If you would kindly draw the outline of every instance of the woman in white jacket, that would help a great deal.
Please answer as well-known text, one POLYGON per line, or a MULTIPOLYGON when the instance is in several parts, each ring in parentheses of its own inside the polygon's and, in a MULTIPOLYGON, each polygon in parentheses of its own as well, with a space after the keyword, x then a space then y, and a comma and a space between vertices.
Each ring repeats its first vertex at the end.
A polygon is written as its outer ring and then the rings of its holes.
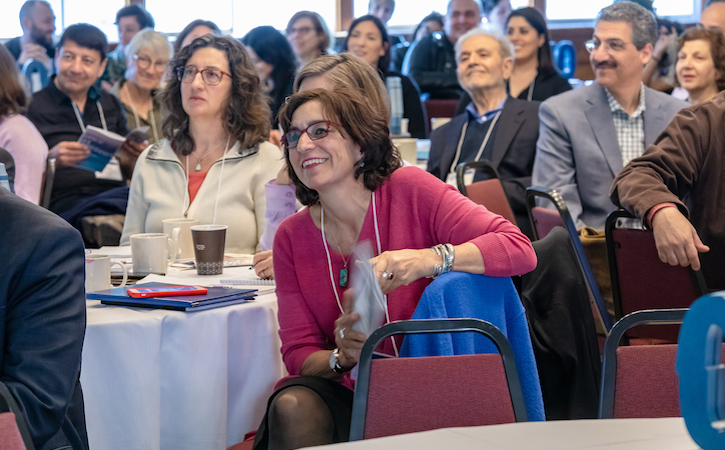
POLYGON ((139 157, 134 171, 121 244, 129 244, 131 234, 162 231, 162 220, 183 217, 197 219, 200 224, 214 223, 227 225, 226 252, 253 253, 257 250, 259 238, 264 231, 265 199, 264 184, 275 176, 281 164, 281 154, 275 146, 266 141, 269 131, 269 110, 252 62, 241 44, 230 38, 207 35, 198 38, 177 54, 171 64, 176 76, 168 83, 161 96, 162 107, 167 115, 163 122, 164 139, 147 148, 139 157))

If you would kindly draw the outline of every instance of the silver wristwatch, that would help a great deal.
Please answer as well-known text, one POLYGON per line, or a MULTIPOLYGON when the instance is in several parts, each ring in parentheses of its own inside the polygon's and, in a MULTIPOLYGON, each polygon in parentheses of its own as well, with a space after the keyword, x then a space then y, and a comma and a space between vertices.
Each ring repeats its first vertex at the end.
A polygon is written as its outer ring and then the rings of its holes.
POLYGON ((344 372, 344 368, 340 365, 339 356, 339 348, 335 348, 331 353, 329 359, 329 365, 331 370, 335 373, 340 373, 344 372))

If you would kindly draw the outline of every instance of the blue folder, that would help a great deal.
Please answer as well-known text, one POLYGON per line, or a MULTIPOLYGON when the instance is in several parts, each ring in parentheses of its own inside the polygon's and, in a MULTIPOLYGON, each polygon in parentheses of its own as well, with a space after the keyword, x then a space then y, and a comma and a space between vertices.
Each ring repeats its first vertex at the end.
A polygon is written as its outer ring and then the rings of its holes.
POLYGON ((102 304, 122 306, 169 309, 183 311, 196 311, 241 303, 251 300, 256 296, 257 289, 238 289, 226 287, 209 287, 206 295, 195 295, 160 297, 134 298, 127 295, 127 289, 135 288, 169 287, 179 285, 155 282, 92 292, 86 294, 87 300, 100 300, 102 304))

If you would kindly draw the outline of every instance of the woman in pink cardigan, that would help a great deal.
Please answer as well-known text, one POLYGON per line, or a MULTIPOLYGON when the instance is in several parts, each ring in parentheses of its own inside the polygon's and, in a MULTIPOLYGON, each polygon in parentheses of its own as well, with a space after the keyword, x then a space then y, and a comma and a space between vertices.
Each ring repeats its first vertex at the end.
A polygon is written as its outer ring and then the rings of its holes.
MULTIPOLYGON (((401 168, 401 158, 390 141, 386 118, 355 91, 342 88, 332 91, 316 89, 294 95, 280 114, 287 164, 300 201, 307 206, 281 224, 275 236, 274 257, 283 359, 291 376, 280 382, 255 440, 255 448, 294 448, 348 440, 353 385, 347 374, 355 366, 366 336, 351 329, 360 316, 348 311, 352 293, 346 290, 351 253, 358 242, 370 240, 376 256, 372 260, 375 275, 387 300, 390 321, 409 319, 431 278, 451 270, 505 277, 527 273, 536 266, 536 257, 528 239, 513 224, 470 201, 451 187, 416 167, 401 168)), ((397 354, 397 342, 388 339, 382 348, 388 354, 397 354)))

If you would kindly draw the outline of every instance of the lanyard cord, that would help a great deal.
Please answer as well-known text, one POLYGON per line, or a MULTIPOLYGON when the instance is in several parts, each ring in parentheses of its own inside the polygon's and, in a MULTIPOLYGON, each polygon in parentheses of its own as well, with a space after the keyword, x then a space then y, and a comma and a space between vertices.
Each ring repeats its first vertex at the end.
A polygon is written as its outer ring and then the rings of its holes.
POLYGON ((537 74, 532 81, 528 89, 527 99, 528 101, 532 101, 535 84, 536 78, 538 75, 538 71, 537 74))
MULTIPOLYGON (((72 104, 77 121, 82 131, 82 132, 86 132, 86 128, 81 115, 79 109, 73 101, 72 104)), ((102 124, 102 128, 107 131, 107 127, 105 117, 100 101, 96 101, 97 111, 98 109, 100 119, 102 124)))
POLYGON ((222 159, 222 164, 219 179, 216 197, 214 206, 213 219, 212 224, 216 224, 216 218, 218 202, 220 193, 223 175, 225 160, 227 152, 229 148, 230 138, 231 140, 231 134, 229 134, 224 153, 222 159))
MULTIPOLYGON (((130 105, 135 118, 136 128, 140 128, 141 124, 132 98, 129 90, 128 89, 127 84, 124 84, 123 87, 130 100, 130 105)), ((155 142, 159 140, 158 135, 154 114, 153 99, 152 100, 152 106, 149 112, 150 114, 150 122, 155 142)))
MULTIPOLYGON (((221 187, 226 155, 229 148, 231 137, 229 134, 225 149, 222 159, 222 165, 220 171, 219 179, 215 201, 214 205, 213 216, 212 224, 216 224, 216 218, 218 203, 221 187)), ((189 174, 188 155, 185 155, 186 169, 186 184, 185 193, 182 205, 182 216, 186 218, 185 209, 187 198, 189 198, 189 203, 191 202, 190 198, 189 187, 189 174)))
MULTIPOLYGON (((449 173, 455 173, 456 168, 459 163, 461 155, 462 145, 464 141, 467 131, 468 126, 468 122, 465 122, 462 128, 462 130, 457 147, 455 156, 453 160, 449 173)), ((482 154, 496 124, 501 114, 501 111, 499 111, 492 120, 490 126, 487 131, 483 141, 478 151, 474 161, 478 161, 482 155, 482 154)))
MULTIPOLYGON (((325 235, 324 224, 324 209, 321 204, 321 233, 324 247, 326 254, 331 285, 339 310, 344 313, 340 298, 335 284, 331 258, 325 235)), ((375 227, 376 243, 378 255, 382 254, 381 242, 377 216, 375 197, 375 191, 373 191, 371 199, 372 203, 374 226, 375 227)), ((388 296, 384 295, 386 323, 390 323, 390 319, 388 307, 388 296)), ((391 336, 395 357, 399 356, 398 348, 393 336, 391 336)))

